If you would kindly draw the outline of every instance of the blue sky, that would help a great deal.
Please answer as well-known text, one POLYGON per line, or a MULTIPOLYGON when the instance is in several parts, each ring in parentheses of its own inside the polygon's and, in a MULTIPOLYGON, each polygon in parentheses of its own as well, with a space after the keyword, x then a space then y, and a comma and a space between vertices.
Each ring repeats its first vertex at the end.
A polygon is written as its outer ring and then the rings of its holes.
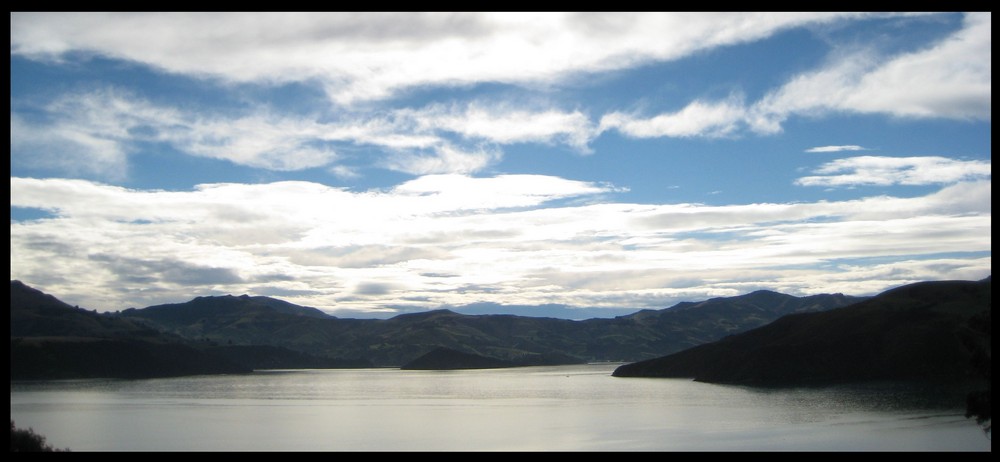
POLYGON ((230 293, 273 296, 347 317, 381 317, 442 307, 475 306, 574 317, 618 314, 764 289, 799 295, 839 292, 865 296, 917 280, 980 279, 991 274, 991 14, 648 13, 508 14, 287 14, 11 13, 11 277, 84 307, 107 311, 230 293))

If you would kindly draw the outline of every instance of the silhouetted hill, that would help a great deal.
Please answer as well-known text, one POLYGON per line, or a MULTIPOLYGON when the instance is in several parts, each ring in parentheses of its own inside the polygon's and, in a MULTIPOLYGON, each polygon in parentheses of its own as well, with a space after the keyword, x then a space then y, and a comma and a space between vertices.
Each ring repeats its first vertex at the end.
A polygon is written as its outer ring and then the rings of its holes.
POLYGON ((959 381, 969 378, 971 354, 962 341, 972 315, 991 309, 991 278, 976 282, 964 281, 923 282, 899 287, 857 304, 829 311, 788 315, 766 326, 663 357, 621 366, 613 374, 619 377, 692 377, 699 381, 774 386, 811 385, 884 380, 917 381, 959 381))
POLYGON ((200 297, 186 303, 125 310, 118 316, 143 322, 190 339, 206 339, 222 344, 247 345, 275 345, 320 356, 346 358, 364 358, 379 366, 397 366, 405 364, 438 347, 469 351, 517 364, 530 365, 567 364, 606 360, 638 360, 656 357, 760 326, 789 313, 824 310, 847 305, 863 299, 839 294, 798 297, 762 291, 737 297, 719 298, 697 303, 684 303, 665 310, 648 310, 612 319, 572 320, 508 315, 465 315, 446 310, 404 314, 385 320, 298 316, 273 310, 254 302, 252 297, 200 297))
MULTIPOLYGON (((186 303, 167 304, 148 307, 143 310, 143 318, 170 324, 190 324, 210 318, 214 320, 245 320, 253 318, 276 319, 288 316, 322 319, 335 318, 315 308, 304 307, 268 297, 242 295, 238 296, 218 296, 198 297, 186 303)), ((128 317, 137 310, 131 307, 123 312, 123 317, 128 317)))
MULTIPOLYGON (((847 306, 866 299, 840 294, 827 294, 799 297, 763 290, 739 296, 715 298, 700 302, 684 302, 664 310, 644 310, 617 319, 622 322, 610 324, 609 328, 594 330, 589 334, 595 338, 591 343, 595 350, 608 352, 607 357, 601 359, 631 361, 656 357, 714 341, 741 332, 765 325, 787 314, 824 311, 847 306), (628 339, 632 330, 637 331, 638 341, 628 339)), ((600 320, 583 321, 589 323, 600 320)))
POLYGON ((213 374, 248 373, 252 368, 239 365, 187 344, 173 343, 157 343, 139 340, 66 337, 20 337, 11 339, 11 380, 71 379, 84 378, 145 378, 213 374))
MULTIPOLYGON (((146 320, 112 316, 79 309, 17 281, 11 281, 11 351, 11 380, 106 377, 113 378, 139 378, 221 373, 246 373, 258 368, 293 368, 368 367, 371 363, 361 360, 352 361, 322 358, 273 346, 221 347, 209 341, 193 341, 149 327, 146 320)), ((324 314, 276 300, 261 297, 251 302, 257 306, 267 306, 268 310, 298 317, 330 318, 324 314)))
POLYGON ((470 369, 487 369, 517 367, 514 363, 493 358, 462 352, 447 348, 439 347, 425 354, 402 366, 401 369, 408 370, 447 370, 470 369))
POLYGON ((11 335, 10 366, 11 380, 102 377, 117 378, 138 378, 204 374, 251 372, 248 368, 226 361, 190 344, 181 338, 164 334, 146 326, 140 321, 111 317, 73 307, 18 281, 11 281, 10 296, 11 335))
POLYGON ((109 317, 74 307, 36 289, 29 287, 18 281, 11 281, 10 292, 10 321, 11 337, 38 336, 60 336, 149 339, 160 339, 160 333, 144 325, 141 321, 137 322, 132 320, 109 317))

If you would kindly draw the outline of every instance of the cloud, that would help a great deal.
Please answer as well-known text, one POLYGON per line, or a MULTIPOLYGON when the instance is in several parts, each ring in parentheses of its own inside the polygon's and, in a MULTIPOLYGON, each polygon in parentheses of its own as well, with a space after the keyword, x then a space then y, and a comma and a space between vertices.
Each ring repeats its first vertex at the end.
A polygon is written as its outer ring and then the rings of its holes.
POLYGON ((328 171, 334 175, 334 176, 343 180, 348 180, 360 178, 362 176, 357 169, 348 166, 342 165, 336 165, 329 168, 328 171))
POLYGON ((11 54, 41 60, 69 60, 77 52, 138 62, 170 73, 212 78, 228 82, 258 82, 262 83, 319 82, 333 99, 341 103, 388 98, 401 89, 428 86, 461 86, 485 82, 517 84, 552 83, 573 75, 622 69, 658 61, 676 60, 699 51, 758 40, 789 28, 868 16, 863 14, 825 13, 600 13, 276 13, 15 13, 11 15, 11 54))
POLYGON ((235 284, 244 282, 233 268, 207 267, 192 264, 174 259, 147 260, 106 254, 98 254, 88 257, 100 263, 125 282, 136 284, 146 284, 154 282, 159 282, 188 287, 226 285, 235 284))
POLYGON ((294 251, 286 252, 290 262, 300 265, 309 266, 323 266, 345 268, 370 268, 391 265, 421 259, 442 259, 449 258, 447 252, 426 246, 420 247, 390 246, 374 244, 370 245, 352 245, 336 247, 327 247, 311 248, 305 251, 294 251))
POLYGON ((114 140, 101 137, 84 128, 70 125, 45 125, 28 122, 17 113, 11 112, 10 132, 11 162, 12 166, 35 168, 54 168, 77 175, 91 175, 115 179, 123 178, 127 169, 127 155, 122 146, 114 140))
POLYGON ((388 295, 396 288, 393 284, 389 284, 370 282, 365 282, 358 285, 353 293, 364 296, 375 296, 388 295))
POLYGON ((497 209, 535 206, 559 199, 592 195, 615 191, 614 187, 542 175, 501 175, 490 178, 475 178, 467 176, 451 174, 452 175, 427 175, 404 183, 394 188, 392 192, 399 197, 420 198, 421 202, 434 203, 433 210, 442 212, 475 209, 497 209))
POLYGON ((963 29, 927 49, 898 56, 862 77, 837 106, 860 112, 876 112, 908 117, 944 117, 962 119, 991 120, 991 12, 966 14, 963 29))
MULTIPOLYGON (((176 191, 125 188, 83 180, 11 178, 11 207, 43 209, 44 218, 11 221, 11 275, 102 309, 178 301, 219 291, 284 293, 303 305, 362 310, 463 305, 472 301, 511 304, 559 303, 577 306, 662 307, 676 301, 737 294, 760 287, 805 294, 821 290, 867 293, 914 280, 990 274, 991 163, 934 157, 855 157, 826 162, 795 183, 802 186, 922 185, 940 188, 919 197, 881 197, 800 203, 696 204, 619 203, 616 186, 543 175, 499 175, 507 148, 519 144, 549 145, 587 155, 601 134, 612 130, 628 138, 734 137, 779 134, 789 118, 861 113, 911 119, 990 120, 991 14, 965 14, 961 28, 903 53, 836 44, 821 65, 784 76, 770 89, 738 89, 720 98, 697 93, 667 107, 604 98, 597 107, 561 98, 607 88, 591 82, 617 73, 768 38, 789 29, 866 20, 869 14, 628 14, 500 14, 12 13, 11 57, 74 65, 98 56, 148 66, 142 70, 203 81, 230 103, 167 100, 124 87, 62 87, 19 97, 11 106, 11 166, 51 169, 79 177, 118 182, 127 177, 131 159, 154 145, 160 153, 180 153, 282 172, 314 169, 354 182, 376 167, 416 177, 382 189, 350 190, 301 180, 256 184, 214 183, 176 191), (309 103, 291 108, 254 102, 260 94, 279 100, 291 83, 325 91, 335 105, 309 103), (431 104, 442 87, 462 89, 451 101, 431 104), (510 86, 527 86, 530 97, 510 86)), ((808 152, 864 151, 859 145, 814 146, 808 152)))
POLYGON ((710 205, 692 204, 638 204, 607 202, 613 187, 541 175, 505 175, 477 178, 461 175, 421 176, 389 190, 352 191, 306 182, 202 185, 190 191, 134 190, 80 180, 11 178, 11 206, 51 210, 51 218, 11 222, 11 278, 45 282, 47 291, 78 296, 69 302, 105 310, 183 300, 197 295, 252 292, 265 280, 269 293, 286 293, 290 302, 327 309, 382 310, 395 306, 425 307, 485 302, 527 305, 549 303, 594 307, 664 307, 680 301, 730 295, 765 287, 799 295, 834 290, 852 294, 870 293, 913 280, 987 276, 991 270, 991 181, 957 182, 925 196, 907 198, 880 196, 844 201, 710 205))
POLYGON ((651 116, 613 112, 603 117, 600 126, 602 130, 615 129, 628 136, 639 138, 666 137, 711 137, 728 136, 747 130, 760 135, 781 133, 784 121, 793 116, 820 116, 835 112, 876 113, 905 118, 942 118, 966 120, 991 120, 991 13, 967 13, 962 28, 931 46, 914 52, 886 55, 872 49, 834 51, 826 65, 792 77, 784 84, 750 104, 735 96, 715 101, 698 99, 677 111, 651 116))
POLYGON ((107 88, 88 92, 63 94, 39 109, 49 120, 29 122, 12 111, 11 133, 12 161, 72 171, 79 170, 114 178, 117 172, 127 171, 127 156, 139 151, 141 143, 165 143, 188 154, 226 160, 237 164, 274 170, 296 170, 327 165, 338 157, 329 147, 319 145, 322 127, 310 120, 257 114, 245 116, 222 116, 185 112, 173 108, 156 105, 127 91, 113 88, 107 88))
MULTIPOLYGON (((632 138, 737 136, 747 131, 765 135, 779 133, 787 117, 842 112, 882 113, 900 117, 938 117, 989 120, 991 96, 990 13, 967 14, 962 29, 923 49, 887 57, 873 50, 835 50, 827 64, 793 77, 755 102, 747 102, 739 92, 719 100, 699 98, 674 111, 652 115, 612 110, 595 119, 585 110, 493 99, 376 111, 364 107, 344 108, 330 114, 284 114, 264 106, 241 107, 236 114, 155 103, 131 91, 111 87, 59 95, 46 102, 21 102, 11 112, 11 164, 119 181, 128 175, 130 157, 150 143, 165 144, 182 153, 223 160, 250 167, 280 171, 323 168, 342 179, 358 179, 363 168, 383 168, 415 175, 484 172, 503 160, 505 146, 518 143, 558 144, 589 154, 591 141, 610 129, 632 138), (346 159, 342 153, 360 146, 373 148, 375 152, 346 159)), ((786 28, 864 17, 860 15, 758 14, 605 15, 599 20, 588 15, 425 14, 411 16, 413 31, 386 25, 399 15, 111 14, 12 13, 12 54, 37 59, 71 59, 71 52, 83 51, 145 62, 156 67, 196 76, 213 75, 225 81, 268 83, 321 81, 338 98, 387 97, 396 90, 416 86, 493 82, 557 81, 572 74, 631 67, 652 61, 677 59, 703 49, 761 39, 786 28), (451 69, 427 70, 413 61, 422 52, 439 53, 439 47, 454 48, 444 63, 467 52, 477 57, 451 69), (363 68, 332 63, 322 53, 328 46, 364 61, 372 59, 388 71, 375 76, 350 74, 363 68), (236 74, 220 64, 242 55, 252 72, 236 74), (552 55, 549 47, 588 57, 577 64, 552 55), (187 30, 208 18, 218 23, 209 30, 187 30), (275 24, 302 25, 298 32, 274 29, 275 24), (543 45, 524 50, 524 41, 536 36, 543 45), (410 44, 416 51, 400 56, 399 47, 410 44), (373 37, 370 32, 385 26, 387 36, 373 37), (495 55, 504 58, 488 64, 480 58, 495 55), (116 20, 90 28, 101 18, 116 20), (166 52, 191 50, 189 57, 166 52), (143 39, 122 40, 140 32, 143 39), (349 37, 362 40, 347 47, 349 37), (508 57, 505 46, 519 52, 508 57), (332 32, 323 26, 338 25, 332 32)))
POLYGON ((991 13, 967 13, 962 28, 928 48, 893 56, 884 56, 872 50, 848 52, 833 60, 825 67, 796 76, 783 86, 767 95, 750 108, 755 132, 769 133, 780 130, 780 122, 792 114, 813 114, 834 111, 865 113, 880 113, 898 117, 919 118, 934 117, 960 119, 991 120, 991 13))
POLYGON ((820 175, 802 177, 796 180, 795 184, 803 186, 904 185, 919 185, 946 184, 991 178, 991 161, 964 161, 935 156, 919 157, 893 157, 861 156, 834 160, 823 165, 813 172, 820 175))
POLYGON ((401 110, 396 113, 397 118, 402 116, 412 120, 421 132, 435 132, 444 131, 456 133, 466 138, 482 140, 504 144, 524 142, 534 142, 549 143, 560 142, 582 150, 588 150, 587 145, 596 133, 589 118, 579 111, 567 112, 546 108, 535 110, 528 110, 500 102, 473 101, 463 107, 434 105, 418 110, 401 110))
POLYGON ((502 153, 498 150, 481 147, 470 152, 466 152, 449 145, 445 145, 428 152, 402 151, 392 152, 379 166, 392 170, 418 175, 453 173, 467 174, 480 171, 494 164, 500 160, 502 153))
POLYGON ((239 165, 278 171, 291 171, 322 167, 343 179, 359 178, 358 166, 341 165, 337 149, 352 146, 374 146, 376 153, 361 161, 363 166, 385 168, 417 175, 443 173, 473 173, 489 168, 504 157, 500 145, 519 143, 565 144, 581 152, 589 152, 588 142, 598 134, 587 116, 578 111, 568 112, 550 108, 529 109, 512 107, 508 104, 479 101, 449 106, 433 105, 416 109, 404 108, 386 112, 347 113, 331 121, 316 115, 276 115, 264 106, 227 114, 157 105, 127 90, 105 88, 81 93, 67 93, 31 108, 45 117, 29 121, 17 112, 11 111, 11 137, 12 161, 19 165, 57 169, 62 172, 90 174, 102 178, 121 180, 129 168, 128 158, 149 143, 164 143, 185 154, 229 161, 239 165))
POLYGON ((863 151, 868 149, 861 146, 855 145, 833 145, 831 146, 823 146, 810 148, 804 151, 806 152, 813 153, 840 152, 845 151, 863 151))
POLYGON ((614 129, 628 136, 638 138, 665 137, 713 137, 729 135, 736 131, 745 117, 745 111, 741 98, 732 96, 729 100, 716 102, 695 101, 677 112, 659 115, 651 118, 646 118, 615 112, 603 116, 600 123, 601 130, 614 129))

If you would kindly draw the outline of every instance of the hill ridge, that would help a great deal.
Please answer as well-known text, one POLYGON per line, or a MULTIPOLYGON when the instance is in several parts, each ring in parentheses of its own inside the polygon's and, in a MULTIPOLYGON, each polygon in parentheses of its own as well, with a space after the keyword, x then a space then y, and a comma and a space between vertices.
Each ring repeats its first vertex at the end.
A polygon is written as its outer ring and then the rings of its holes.
POLYGON ((700 381, 751 385, 788 386, 879 380, 926 380, 942 381, 967 379, 971 353, 965 346, 969 320, 978 313, 990 311, 991 278, 978 281, 926 281, 893 288, 865 301, 838 309, 820 312, 789 314, 767 325, 669 355, 621 366, 613 374, 619 377, 689 377, 700 381))
POLYGON ((501 314, 465 314, 446 309, 403 314, 387 319, 350 319, 316 314, 313 308, 305 308, 277 299, 233 295, 197 297, 187 302, 156 305, 145 308, 132 308, 103 316, 130 320, 185 339, 233 346, 272 345, 322 357, 366 359, 379 366, 400 366, 437 347, 474 351, 483 355, 520 364, 564 364, 594 361, 616 361, 649 359, 710 341, 768 323, 789 312, 823 310, 844 306, 862 298, 824 295, 803 297, 764 292, 726 298, 720 297, 702 302, 684 302, 665 309, 640 311, 627 316, 574 320, 501 314), (762 300, 779 296, 781 303, 768 304, 762 300))

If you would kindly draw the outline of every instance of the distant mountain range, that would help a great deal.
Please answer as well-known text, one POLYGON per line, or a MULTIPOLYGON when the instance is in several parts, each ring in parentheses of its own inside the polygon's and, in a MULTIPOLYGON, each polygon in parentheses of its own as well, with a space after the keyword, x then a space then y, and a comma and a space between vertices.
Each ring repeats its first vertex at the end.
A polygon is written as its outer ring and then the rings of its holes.
MULTIPOLYGON (((736 297, 717 298, 697 303, 682 303, 664 310, 645 310, 611 319, 572 320, 508 315, 464 315, 445 310, 400 315, 386 320, 336 318, 314 308, 304 307, 268 297, 235 296, 199 297, 187 302, 98 314, 70 306, 17 281, 11 281, 11 336, 21 354, 28 338, 38 345, 40 337, 72 337, 143 341, 158 345, 180 345, 207 352, 213 346, 211 357, 232 363, 240 355, 218 353, 223 348, 238 348, 263 354, 259 347, 270 346, 345 365, 372 364, 379 366, 401 366, 439 347, 522 365, 570 364, 591 361, 635 361, 668 354, 769 323, 785 314, 833 309, 864 299, 837 294, 796 297, 763 290, 736 297)), ((262 367, 286 367, 272 355, 266 360, 241 362, 262 367)), ((46 348, 56 348, 50 338, 46 348)), ((27 367, 19 362, 11 367, 27 367)))
POLYGON ((868 298, 832 294, 798 297, 768 291, 680 304, 661 310, 644 310, 611 319, 574 320, 507 315, 466 315, 444 310, 399 315, 389 319, 344 319, 272 298, 245 296, 198 297, 191 301, 109 313, 82 310, 16 281, 11 281, 11 380, 95 377, 151 377, 215 373, 240 373, 262 368, 404 367, 418 369, 448 369, 567 364, 595 361, 636 361, 618 368, 613 375, 624 377, 688 377, 710 382, 779 386, 882 380, 946 381, 967 378, 974 361, 989 376, 990 341, 991 277, 980 281, 948 281, 911 284, 868 298))
POLYGON ((829 311, 788 315, 765 326, 666 356, 621 366, 613 374, 619 377, 688 377, 707 382, 771 386, 823 385, 848 382, 892 380, 934 382, 965 381, 972 378, 974 345, 989 345, 989 327, 976 328, 974 315, 990 320, 991 302, 991 277, 977 282, 967 281, 924 282, 899 287, 857 304, 829 311))
POLYGON ((766 291, 760 291, 738 297, 718 298, 698 303, 682 303, 664 310, 645 310, 611 319, 573 320, 505 315, 462 315, 446 309, 399 315, 389 319, 342 319, 325 315, 313 308, 299 307, 264 297, 233 296, 203 297, 184 303, 125 310, 116 316, 122 319, 135 321, 181 337, 237 345, 274 345, 323 357, 364 358, 379 366, 399 366, 440 347, 524 365, 568 364, 602 360, 635 361, 668 354, 766 324, 786 314, 826 310, 845 306, 863 299, 839 294, 797 297, 766 291))

